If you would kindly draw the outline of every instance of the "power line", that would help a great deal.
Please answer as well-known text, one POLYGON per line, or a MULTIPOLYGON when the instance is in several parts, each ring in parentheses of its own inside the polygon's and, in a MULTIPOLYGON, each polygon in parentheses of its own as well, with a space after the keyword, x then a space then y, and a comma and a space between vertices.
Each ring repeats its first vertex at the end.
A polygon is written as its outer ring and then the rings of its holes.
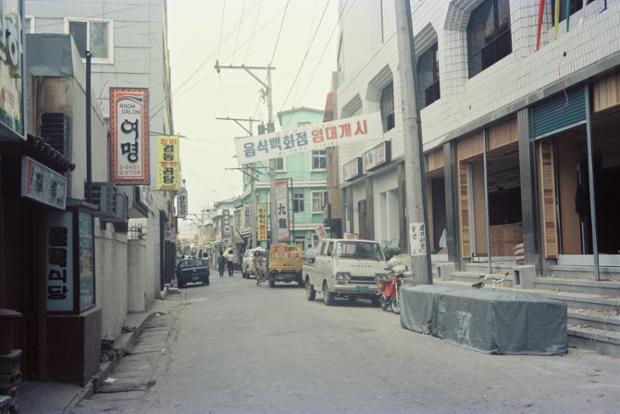
MULTIPOLYGON (((231 29, 221 41, 215 47, 208 55, 188 77, 171 93, 171 98, 199 72, 213 57, 219 50, 224 43, 231 37, 234 32, 236 28, 240 27, 244 20, 248 17, 250 12, 257 3, 258 0, 255 0, 251 5, 243 16, 235 23, 231 29)), ((156 105, 154 105, 153 110, 159 106, 166 102, 166 98, 165 98, 156 105)))
MULTIPOLYGON (((236 53, 239 37, 239 36, 241 32, 241 26, 238 27, 237 34, 233 50, 233 55, 231 59, 231 64, 233 61, 236 53)), ((243 16, 246 3, 246 0, 243 0, 241 10, 241 15, 243 16)))
POLYGON ((267 66, 272 66, 279 43, 279 42, 281 35, 287 12, 290 2, 290 0, 287 0, 282 17, 275 44, 270 61, 269 65, 267 66))
POLYGON ((300 65, 296 75, 290 88, 284 100, 281 109, 282 111, 296 84, 303 67, 305 63, 306 59, 315 40, 324 17, 326 13, 331 0, 327 0, 326 4, 313 35, 312 40, 307 48, 300 65))
POLYGON ((253 27, 252 32, 246 53, 243 60, 244 64, 246 61, 248 56, 251 49, 252 41, 259 19, 262 7, 262 0, 260 0, 259 5, 253 27))
MULTIPOLYGON (((188 92, 194 90, 196 86, 203 82, 209 78, 216 73, 215 70, 212 70, 204 76, 184 90, 180 91, 183 85, 179 85, 173 94, 179 94, 174 98, 178 99, 184 95, 188 92)), ((272 24, 277 18, 281 14, 278 12, 257 31, 253 37, 259 34, 272 24)), ((157 104, 153 108, 153 114, 150 116, 155 116, 164 109, 165 106, 158 107, 167 101, 164 99, 157 104)), ((251 41, 252 37, 245 40, 239 47, 240 48, 244 46, 251 41)), ((231 55, 229 54, 225 59, 225 60, 229 59, 231 55)), ((187 84, 187 79, 182 83, 187 84)), ((171 100, 172 98, 175 96, 171 96, 171 100)))
POLYGON ((339 18, 331 33, 319 58, 312 74, 308 83, 301 97, 297 102, 299 105, 301 101, 302 102, 313 81, 316 74, 320 66, 326 52, 339 25, 343 18, 346 17, 358 0, 354 0, 348 10, 345 10, 350 0, 347 0, 344 5, 342 9, 343 13, 339 18))

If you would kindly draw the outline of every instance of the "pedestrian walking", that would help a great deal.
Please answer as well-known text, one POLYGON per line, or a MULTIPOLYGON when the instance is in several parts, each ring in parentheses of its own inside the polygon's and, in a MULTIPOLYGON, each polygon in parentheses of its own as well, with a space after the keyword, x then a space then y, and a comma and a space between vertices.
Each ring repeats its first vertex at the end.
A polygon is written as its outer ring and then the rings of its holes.
POLYGON ((252 264, 254 272, 256 279, 256 284, 258 287, 263 280, 264 282, 264 276, 265 268, 263 259, 260 251, 256 250, 254 253, 252 264))
POLYGON ((226 259, 223 251, 220 251, 220 255, 218 257, 217 261, 218 269, 220 277, 221 279, 224 275, 224 272, 226 263, 226 259))
POLYGON ((229 277, 231 277, 233 276, 234 268, 234 261, 235 257, 233 252, 232 249, 230 249, 228 250, 227 259, 227 264, 229 277))

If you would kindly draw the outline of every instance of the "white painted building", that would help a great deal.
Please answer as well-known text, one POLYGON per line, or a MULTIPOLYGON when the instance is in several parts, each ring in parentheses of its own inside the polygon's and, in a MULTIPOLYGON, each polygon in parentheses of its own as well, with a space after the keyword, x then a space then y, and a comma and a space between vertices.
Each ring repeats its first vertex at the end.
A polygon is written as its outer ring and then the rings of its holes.
MULTIPOLYGON (((437 260, 447 258, 458 270, 495 256, 496 262, 511 261, 514 245, 524 242, 526 263, 535 266, 537 274, 552 274, 559 266, 575 264, 593 267, 597 255, 602 265, 615 267, 620 250, 600 219, 616 226, 616 218, 600 202, 593 215, 599 218, 599 229, 594 228, 590 211, 575 213, 575 199, 588 179, 586 160, 594 157, 593 181, 612 182, 617 176, 616 144, 608 135, 616 119, 611 114, 616 108, 614 74, 620 64, 620 3, 601 0, 571 1, 569 19, 563 1, 557 32, 552 18, 555 1, 546 0, 540 34, 540 46, 537 51, 538 2, 514 0, 411 0, 414 29, 423 136, 426 160, 431 246, 437 260), (545 183, 553 176, 542 167, 550 152, 557 154, 551 161, 557 179, 551 188, 545 183), (593 154, 585 153, 587 129, 591 131, 593 154), (577 143, 568 149, 562 134, 571 135, 577 143), (582 159, 576 169, 568 154, 582 159), (555 200, 544 203, 547 194, 554 194, 555 200), (594 234, 598 233, 598 246, 593 246, 594 234)), ((337 113, 340 118, 381 111, 385 133, 363 147, 340 147, 338 156, 345 230, 406 249, 404 192, 407 188, 402 170, 403 142, 398 66, 401 62, 397 52, 394 1, 344 1, 340 1, 341 22, 338 55, 337 113), (374 146, 389 141, 392 156, 382 164, 345 178, 344 169, 374 146)), ((604 186, 595 184, 592 199, 620 200, 604 186)))
MULTIPOLYGON (((109 127, 109 92, 111 87, 148 88, 149 100, 149 136, 174 134, 170 93, 170 70, 167 37, 167 0, 116 0, 96 1, 66 0, 27 0, 25 4, 26 30, 31 33, 67 34, 72 36, 74 45, 83 63, 86 49, 92 52, 92 74, 93 96, 99 101, 104 124, 109 127)), ((122 228, 116 227, 117 232, 142 235, 142 240, 130 240, 129 254, 143 251, 147 259, 128 257, 129 262, 140 262, 142 266, 132 266, 129 271, 140 272, 139 283, 134 283, 130 276, 131 293, 129 306, 116 306, 118 300, 129 288, 108 285, 109 290, 114 293, 102 298, 101 306, 116 314, 109 317, 116 320, 109 329, 104 329, 104 337, 112 338, 120 332, 122 321, 127 311, 144 311, 154 299, 172 273, 170 266, 174 267, 174 250, 166 240, 166 229, 175 225, 173 193, 152 191, 149 187, 124 186, 118 188, 129 197, 129 224, 122 228)), ((156 182, 157 149, 151 138, 150 156, 151 186, 156 182)), ((107 160, 108 150, 104 140, 94 142, 94 158, 107 160)), ((95 161, 95 179, 104 183, 109 180, 109 175, 97 173, 101 163, 95 161)), ((84 125, 79 124, 79 131, 72 131, 76 137, 83 135, 84 125)), ((82 190, 82 183, 74 183, 78 196, 82 190)), ((127 255, 115 259, 122 263, 127 261, 127 255)), ((112 278, 111 283, 126 283, 112 278)), ((102 236, 109 230, 101 230, 102 236)), ((84 168, 81 162, 77 168, 84 168)), ((108 165, 104 162, 105 171, 108 165)))

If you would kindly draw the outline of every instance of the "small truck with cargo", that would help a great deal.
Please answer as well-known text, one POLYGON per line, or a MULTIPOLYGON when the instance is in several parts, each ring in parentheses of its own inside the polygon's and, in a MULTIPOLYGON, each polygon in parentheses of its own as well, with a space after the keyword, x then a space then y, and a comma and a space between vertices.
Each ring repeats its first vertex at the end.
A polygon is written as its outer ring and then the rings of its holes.
POLYGON ((302 271, 304 260, 303 253, 300 247, 296 244, 278 243, 271 246, 269 253, 269 287, 275 287, 276 282, 297 282, 299 286, 303 287, 304 283, 302 277, 302 271))

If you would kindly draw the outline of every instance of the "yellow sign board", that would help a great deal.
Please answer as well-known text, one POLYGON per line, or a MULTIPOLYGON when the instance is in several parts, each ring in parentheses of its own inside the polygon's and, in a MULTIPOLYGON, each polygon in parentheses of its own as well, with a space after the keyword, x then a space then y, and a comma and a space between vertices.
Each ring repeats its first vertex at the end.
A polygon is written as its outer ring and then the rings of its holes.
POLYGON ((157 183, 156 190, 161 191, 177 191, 180 186, 180 166, 179 143, 179 136, 158 136, 157 141, 158 154, 157 161, 157 183))
POLYGON ((257 241, 264 241, 268 240, 268 224, 267 220, 268 214, 268 205, 265 203, 259 203, 257 206, 257 241))

